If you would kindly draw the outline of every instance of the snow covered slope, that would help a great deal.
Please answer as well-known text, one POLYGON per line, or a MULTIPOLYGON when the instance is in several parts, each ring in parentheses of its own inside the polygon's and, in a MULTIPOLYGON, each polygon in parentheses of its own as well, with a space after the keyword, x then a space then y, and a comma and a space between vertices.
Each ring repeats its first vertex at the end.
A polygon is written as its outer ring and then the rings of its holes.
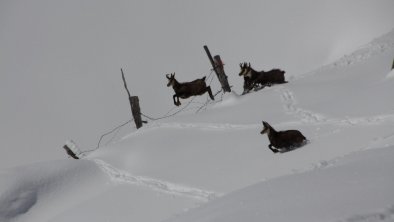
POLYGON ((246 2, 232 1, 100 1, 86 0, 55 1, 36 0, 32 1, 4 1, 0 3, 0 95, 1 102, 0 129, 2 155, 0 159, 0 222, 137 221, 291 221, 393 221, 393 198, 394 126, 394 76, 391 68, 394 56, 394 31, 384 34, 394 27, 393 0, 301 1, 254 0, 246 2), (206 75, 214 92, 220 90, 216 78, 209 70, 210 66, 202 47, 206 43, 213 53, 222 55, 233 92, 216 96, 213 102, 205 95, 184 100, 181 107, 174 107, 172 100, 173 89, 167 88, 164 74, 175 71, 181 82, 206 75), (95 148, 98 137, 108 129, 129 119, 129 107, 119 74, 119 67, 124 67, 131 92, 140 96, 142 112, 153 117, 169 116, 158 120, 151 120, 137 131, 130 124, 105 138, 98 150, 89 153, 81 160, 66 159, 62 147, 68 136, 77 142, 81 150, 95 148), (281 68, 286 70, 287 84, 277 85, 241 96, 243 79, 238 76, 238 63, 249 60, 255 69, 281 68), (298 129, 310 140, 309 144, 292 152, 274 154, 267 147, 269 143, 266 135, 260 135, 262 119, 278 130, 298 129))
POLYGON ((68 161, 64 160, 62 161, 53 161, 14 168, 0 173, 0 221, 11 221, 16 218, 20 221, 47 221, 59 214, 67 208, 72 207, 81 202, 85 201, 106 190, 107 181, 105 176, 93 162, 84 160, 71 163, 68 161))
POLYGON ((2 170, 0 177, 0 219, 6 222, 41 221, 186 221, 262 221, 392 221, 394 198, 392 192, 394 177, 391 172, 394 156, 394 104, 391 98, 394 91, 390 70, 394 53, 394 30, 331 65, 325 66, 313 72, 291 78, 287 84, 273 86, 242 96, 235 92, 217 96, 215 101, 210 101, 205 106, 206 97, 183 101, 183 110, 176 115, 160 120, 152 121, 137 131, 132 131, 121 139, 90 154, 82 160, 51 161, 2 170), (290 152, 274 154, 267 148, 268 142, 267 135, 259 135, 262 120, 268 121, 277 130, 298 129, 311 141, 308 145, 290 152))
POLYGON ((394 186, 394 178, 392 172, 394 165, 394 146, 387 148, 360 152, 346 157, 337 162, 334 166, 300 174, 296 174, 256 184, 231 194, 185 214, 168 220, 173 222, 180 221, 184 222, 213 221, 217 222, 260 221, 284 222, 289 221, 322 221, 361 222, 394 221, 394 195, 392 191, 394 186))
MULTIPOLYGON (((87 149, 95 147, 100 136, 109 129, 128 120, 130 116, 127 97, 121 82, 120 68, 123 67, 132 94, 140 97, 142 112, 158 117, 174 106, 171 101, 172 89, 166 87, 165 73, 175 72, 180 81, 187 81, 209 74, 210 65, 202 46, 208 45, 212 53, 221 55, 231 84, 236 92, 241 92, 242 80, 238 75, 240 62, 251 62, 255 69, 283 68, 289 76, 298 76, 332 62, 392 29, 394 25, 394 0, 334 0, 328 1, 320 0, 251 0, 247 1, 229 0, 184 0, 150 0, 114 0, 110 1, 100 0, 29 0, 0 1, 0 136, 1 146, 0 169, 45 160, 63 159, 64 153, 61 148, 66 140, 71 139, 87 149)), ((215 93, 219 88, 216 79, 212 84, 212 89, 215 93)), ((126 135, 131 129, 126 127, 119 135, 126 135)))
POLYGON ((394 178, 392 173, 394 153, 394 104, 389 97, 393 92, 393 81, 390 77, 390 65, 394 55, 394 30, 392 32, 375 40, 368 45, 330 65, 309 74, 276 91, 282 96, 285 112, 296 117, 298 121, 291 123, 305 130, 311 137, 311 143, 299 150, 284 154, 280 158, 288 157, 285 163, 274 165, 268 164, 269 160, 264 160, 259 170, 263 171, 267 168, 278 175, 281 169, 289 166, 296 167, 293 171, 297 172, 304 163, 311 164, 316 169, 258 183, 230 194, 180 216, 173 217, 167 221, 181 221, 186 222, 205 221, 225 222, 236 221, 350 221, 356 222, 365 221, 394 221, 394 196, 393 192, 394 178))

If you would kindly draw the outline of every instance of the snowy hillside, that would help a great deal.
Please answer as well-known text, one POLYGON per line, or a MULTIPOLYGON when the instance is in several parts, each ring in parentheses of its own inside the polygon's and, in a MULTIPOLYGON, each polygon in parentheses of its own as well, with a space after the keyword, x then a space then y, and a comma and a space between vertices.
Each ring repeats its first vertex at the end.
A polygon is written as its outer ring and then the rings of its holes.
POLYGON ((317 169, 310 172, 283 177, 254 185, 228 195, 182 216, 175 217, 167 221, 213 221, 217 222, 256 221, 322 221, 361 222, 394 221, 394 195, 392 191, 394 180, 392 175, 394 152, 394 146, 383 149, 362 152, 343 158, 327 169, 317 169))
POLYGON ((121 1, 95 3, 96 8, 89 7, 90 1, 47 2, 39 0, 27 3, 27 9, 21 2, 3 3, 9 11, 0 6, 0 27, 6 34, 0 37, 0 50, 9 52, 8 56, 0 55, 1 84, 2 106, 1 120, 2 150, 0 177, 0 222, 133 221, 153 222, 236 221, 339 221, 343 222, 394 221, 394 176, 392 172, 394 165, 394 75, 391 69, 394 57, 393 1, 347 1, 318 2, 305 0, 286 4, 282 1, 253 1, 241 4, 236 1, 198 2, 184 1, 171 4, 147 2, 132 3, 121 1), (209 100, 207 95, 181 100, 183 106, 175 107, 172 102, 173 89, 166 87, 165 73, 176 72, 180 82, 206 75, 214 92, 220 90, 216 78, 209 70, 209 63, 202 49, 204 43, 222 56, 233 92, 216 94, 215 101, 209 100), (159 120, 151 120, 137 131, 131 123, 107 136, 96 151, 87 153, 81 160, 67 159, 62 147, 68 135, 77 142, 81 151, 95 148, 99 135, 128 120, 130 115, 125 92, 116 70, 125 64, 126 77, 133 92, 140 96, 143 114, 153 117, 168 116, 159 120), (238 76, 239 62, 249 61, 256 70, 278 67, 286 70, 287 83, 241 95, 243 80, 238 76), (263 120, 268 122, 277 130, 298 129, 308 138, 309 144, 290 152, 274 153, 268 149, 269 139, 260 133, 263 120), (262 26, 279 31, 266 35, 264 30, 249 39, 244 33, 258 30, 258 23, 245 23, 258 18, 262 26), (15 26, 23 23, 35 35, 26 43, 24 35, 12 35, 28 32, 15 26), (31 20, 12 20, 15 15, 34 15, 31 20), (258 12, 260 8, 266 9, 264 15, 250 13, 243 17, 241 11, 258 12), (284 16, 274 22, 268 19, 282 10, 284 16), (218 24, 206 27, 205 21, 219 19, 218 24), (19 53, 23 65, 13 69, 19 53), (70 40, 62 42, 67 31, 81 35, 66 35, 70 40), (16 50, 17 43, 23 43, 23 50, 16 50), (261 47, 259 38, 264 36, 265 45, 261 47), (21 93, 12 87, 20 83, 21 93), (223 18, 213 16, 218 9, 223 18), (41 42, 41 31, 48 32, 41 42), (137 32, 126 30, 130 24, 137 32), (12 45, 6 45, 12 38, 16 38, 12 45), (34 21, 40 21, 34 26, 28 26, 34 21), (129 49, 122 49, 127 41, 129 49))
MULTIPOLYGON (((0 138, 4 155, 0 162, 0 169, 24 164, 64 158, 64 154, 61 148, 66 140, 73 139, 82 147, 89 149, 96 147, 99 137, 108 130, 128 120, 130 116, 127 98, 121 82, 120 70, 123 66, 132 95, 140 96, 141 108, 144 113, 156 117, 161 116, 173 107, 171 100, 172 90, 166 87, 165 74, 175 72, 180 81, 187 81, 210 74, 210 65, 202 46, 208 45, 213 55, 220 54, 225 64, 225 70, 235 91, 240 93, 243 79, 238 76, 240 62, 250 62, 255 69, 281 68, 287 72, 287 77, 298 76, 332 62, 368 43, 373 39, 390 31, 394 27, 393 0, 333 0, 329 1, 303 0, 294 1, 282 0, 250 0, 246 2, 237 0, 201 1, 157 0, 110 1, 100 0, 37 0, 27 1, 0 1, 0 138)), ((212 84, 212 89, 215 93, 219 88, 216 79, 212 84)), ((123 128, 119 135, 128 134, 132 128, 123 128)))
POLYGON ((132 132, 111 146, 103 147, 87 156, 84 160, 70 160, 41 163, 5 170, 1 174, 0 217, 5 221, 125 221, 132 219, 138 221, 237 221, 245 219, 249 221, 341 221, 392 221, 394 197, 392 191, 394 180, 391 170, 393 166, 394 122, 394 107, 391 101, 393 79, 389 77, 391 61, 394 56, 394 32, 390 32, 354 53, 316 71, 293 79, 287 84, 270 87, 242 96, 235 93, 227 94, 208 105, 207 109, 196 114, 197 107, 170 118, 152 122, 137 131, 132 132), (259 134, 262 120, 268 121, 277 129, 300 129, 311 142, 302 148, 284 154, 274 154, 267 148, 268 138, 259 134))

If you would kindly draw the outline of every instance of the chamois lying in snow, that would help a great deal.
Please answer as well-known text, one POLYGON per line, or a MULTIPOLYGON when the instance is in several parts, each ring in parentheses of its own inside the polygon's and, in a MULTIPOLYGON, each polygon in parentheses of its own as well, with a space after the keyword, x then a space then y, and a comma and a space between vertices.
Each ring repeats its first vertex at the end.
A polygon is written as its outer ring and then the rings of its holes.
POLYGON ((251 67, 250 62, 249 64, 245 63, 241 64, 240 63, 241 72, 240 70, 239 76, 244 76, 244 92, 248 92, 252 89, 260 85, 260 87, 270 86, 273 84, 278 84, 287 83, 287 81, 285 81, 285 76, 284 78, 285 71, 278 69, 273 69, 267 72, 263 71, 258 72, 252 68, 251 67))
POLYGON ((302 134, 301 132, 297 130, 277 131, 265 121, 263 121, 263 125, 264 127, 262 131, 261 130, 261 134, 267 133, 270 143, 268 146, 269 149, 275 153, 280 152, 286 152, 302 146, 306 144, 309 141, 302 134))
POLYGON ((189 82, 179 83, 175 78, 175 73, 171 74, 167 74, 166 76, 169 81, 167 85, 168 87, 172 86, 175 92, 173 96, 174 104, 177 106, 181 105, 179 98, 185 99, 190 97, 191 96, 201 95, 207 92, 212 100, 214 100, 210 86, 207 86, 205 82, 205 75, 203 78, 194 80, 195 81, 189 82), (177 97, 177 102, 176 100, 177 97))

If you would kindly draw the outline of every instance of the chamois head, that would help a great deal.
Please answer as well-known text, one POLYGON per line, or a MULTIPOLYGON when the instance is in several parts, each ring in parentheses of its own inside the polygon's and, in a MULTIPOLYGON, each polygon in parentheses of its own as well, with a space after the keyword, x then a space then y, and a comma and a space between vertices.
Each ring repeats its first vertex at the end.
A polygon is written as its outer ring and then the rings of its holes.
POLYGON ((249 72, 251 68, 250 62, 248 65, 246 62, 242 63, 244 64, 240 63, 240 70, 241 68, 239 75, 240 76, 246 76, 249 72))
POLYGON ((271 127, 267 122, 263 121, 262 122, 264 127, 262 131, 261 130, 261 134, 269 133, 269 132, 271 128, 271 127))
POLYGON ((173 86, 176 80, 175 79, 175 73, 170 73, 172 74, 167 74, 166 77, 169 81, 167 85, 167 87, 173 86))

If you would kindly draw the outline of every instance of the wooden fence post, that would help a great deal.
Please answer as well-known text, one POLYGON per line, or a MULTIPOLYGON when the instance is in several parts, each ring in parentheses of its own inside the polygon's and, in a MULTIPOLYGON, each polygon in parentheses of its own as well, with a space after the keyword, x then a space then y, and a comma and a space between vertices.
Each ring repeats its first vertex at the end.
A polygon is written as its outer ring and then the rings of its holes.
POLYGON ((224 71, 223 63, 219 55, 216 55, 213 59, 209 50, 207 46, 205 45, 204 44, 204 48, 210 61, 213 68, 218 78, 224 92, 231 92, 231 89, 229 85, 227 77, 224 71))
POLYGON ((79 159, 79 157, 66 145, 63 146, 63 147, 66 151, 67 154, 71 157, 75 159, 79 159))
POLYGON ((392 68, 391 68, 393 71, 394 67, 394 58, 393 61, 392 68))
POLYGON ((140 112, 139 100, 138 96, 131 96, 127 86, 123 71, 122 67, 121 69, 122 77, 124 84, 125 89, 126 89, 129 99, 132 115, 137 129, 141 128, 142 127, 141 110, 140 112))
POLYGON ((132 113, 137 129, 142 127, 141 110, 140 112, 139 100, 138 96, 131 96, 133 97, 129 97, 130 102, 131 106, 132 113))
POLYGON ((70 140, 66 142, 66 143, 63 147, 68 155, 74 159, 81 159, 79 158, 83 157, 82 153, 75 143, 71 140, 70 140))

